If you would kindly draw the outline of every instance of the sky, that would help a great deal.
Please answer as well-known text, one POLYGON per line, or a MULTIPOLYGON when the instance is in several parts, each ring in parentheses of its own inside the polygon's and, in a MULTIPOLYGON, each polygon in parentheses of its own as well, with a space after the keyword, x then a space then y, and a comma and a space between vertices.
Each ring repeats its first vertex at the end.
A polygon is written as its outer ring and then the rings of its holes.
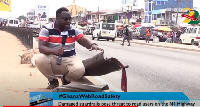
MULTIPOLYGON (((30 9, 34 9, 36 4, 47 5, 49 5, 49 16, 55 16, 55 13, 57 9, 64 6, 65 7, 73 4, 73 0, 11 0, 11 6, 12 12, 10 12, 0 11, 0 18, 7 18, 11 17, 16 18, 20 16, 21 15, 25 15, 26 17, 26 13, 28 13, 30 9)), ((76 5, 83 7, 90 11, 98 11, 98 5, 100 9, 100 10, 107 9, 113 10, 116 9, 121 9, 121 0, 76 0, 76 5)), ((140 8, 144 8, 144 0, 138 0, 138 7, 140 8)), ((198 5, 200 0, 193 0, 194 2, 194 7, 198 7, 197 10, 200 11, 200 6, 198 5)))
MULTIPOLYGON (((73 0, 11 0, 11 6, 12 12, 8 12, 0 11, 0 17, 5 18, 12 17, 16 18, 21 15, 26 15, 26 13, 28 13, 30 9, 34 9, 36 4, 43 5, 49 5, 49 16, 55 16, 55 13, 57 9, 64 6, 65 7, 73 4, 73 0)), ((121 9, 121 0, 76 0, 76 5, 83 7, 90 11, 98 11, 98 5, 100 9, 100 10, 107 9, 113 10, 116 9, 121 9)), ((144 6, 144 0, 139 0, 140 3, 138 3, 140 8, 144 6)))
POLYGON ((199 2, 200 0, 193 0, 193 7, 197 7, 197 11, 200 12, 200 7, 199 2))

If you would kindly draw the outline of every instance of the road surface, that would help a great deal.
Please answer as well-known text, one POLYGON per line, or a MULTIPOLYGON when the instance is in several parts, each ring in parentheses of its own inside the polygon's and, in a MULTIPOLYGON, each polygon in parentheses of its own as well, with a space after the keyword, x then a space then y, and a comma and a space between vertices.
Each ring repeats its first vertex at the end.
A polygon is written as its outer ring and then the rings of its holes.
MULTIPOLYGON (((131 92, 183 92, 191 99, 200 99, 200 92, 199 94, 200 86, 200 69, 199 64, 200 66, 199 58, 200 60, 200 54, 198 53, 180 50, 170 49, 140 45, 132 44, 128 47, 126 42, 124 46, 120 46, 121 42, 117 41, 114 42, 110 41, 100 41, 94 40, 93 42, 97 43, 99 46, 105 50, 105 57, 114 57, 120 60, 124 64, 130 65, 127 70, 128 86, 128 91, 131 92)), ((116 88, 116 91, 120 90, 121 78, 121 71, 117 71, 103 76, 97 77, 104 80, 116 88)), ((97 52, 95 51, 91 52, 84 48, 82 48, 77 42, 76 46, 77 56, 84 59, 94 56, 97 52)))

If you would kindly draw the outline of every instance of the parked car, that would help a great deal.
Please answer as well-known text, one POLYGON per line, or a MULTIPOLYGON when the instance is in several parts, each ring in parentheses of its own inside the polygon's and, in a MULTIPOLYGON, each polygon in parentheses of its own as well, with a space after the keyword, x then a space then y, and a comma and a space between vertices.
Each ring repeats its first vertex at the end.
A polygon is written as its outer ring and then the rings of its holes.
POLYGON ((18 19, 13 18, 9 18, 8 20, 8 24, 7 22, 6 26, 19 27, 19 25, 20 23, 18 19))
POLYGON ((135 38, 139 38, 141 27, 137 27, 133 29, 133 37, 135 38))
POLYGON ((160 42, 165 42, 167 39, 167 32, 162 32, 158 31, 158 33, 157 37, 158 37, 160 42))
POLYGON ((199 44, 199 40, 197 39, 200 39, 199 37, 200 35, 200 27, 187 27, 184 31, 182 35, 181 33, 180 40, 181 45, 182 43, 195 45, 196 43, 196 45, 199 44))
POLYGON ((88 35, 92 35, 94 30, 95 30, 95 27, 94 26, 86 28, 85 34, 88 35))
POLYGON ((29 29, 30 28, 39 29, 41 28, 40 24, 28 24, 29 29))
MULTIPOLYGON (((135 36, 139 39, 145 39, 146 32, 145 31, 145 30, 147 27, 142 26, 140 27, 135 28, 134 35, 135 36)), ((152 34, 150 39, 154 39, 153 38, 152 34)), ((150 27, 151 30, 153 27, 150 27)))

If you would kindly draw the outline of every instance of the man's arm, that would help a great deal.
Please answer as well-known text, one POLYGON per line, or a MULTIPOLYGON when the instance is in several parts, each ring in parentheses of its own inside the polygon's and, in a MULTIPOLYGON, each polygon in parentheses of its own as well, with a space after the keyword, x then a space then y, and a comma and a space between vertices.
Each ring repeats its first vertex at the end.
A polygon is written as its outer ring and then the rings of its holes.
POLYGON ((87 39, 88 38, 83 37, 81 38, 77 41, 77 42, 84 47, 87 47, 85 48, 90 49, 92 45, 92 42, 87 39))
POLYGON ((57 49, 53 48, 53 49, 48 47, 48 42, 47 42, 49 38, 49 33, 47 29, 46 28, 42 28, 39 34, 39 39, 38 37, 39 43, 38 42, 39 52, 47 55, 53 54, 58 55, 63 54, 64 51, 63 51, 62 47, 56 48, 57 49))
POLYGON ((48 42, 40 40, 39 41, 39 52, 47 55, 52 54, 53 54, 52 48, 51 50, 48 46, 47 48, 48 42))
POLYGON ((85 37, 84 36, 82 32, 78 29, 75 29, 76 41, 81 45, 84 47, 85 47, 90 50, 101 50, 103 49, 99 48, 97 44, 93 43, 85 37))
POLYGON ((39 34, 39 39, 38 37, 39 43, 38 42, 39 52, 47 55, 52 54, 53 54, 52 48, 51 50, 48 46, 47 48, 48 44, 48 42, 47 42, 49 38, 49 33, 47 29, 46 28, 45 26, 44 28, 42 28, 39 34))
POLYGON ((64 49, 62 47, 56 48, 51 48, 47 47, 48 43, 48 42, 40 40, 39 41, 39 52, 47 55, 53 54, 56 55, 62 55, 64 53, 64 49))
POLYGON ((99 48, 97 44, 93 43, 90 43, 92 42, 87 39, 88 38, 83 37, 81 38, 77 41, 77 42, 91 51, 92 50, 98 50, 102 51, 104 49, 99 48))

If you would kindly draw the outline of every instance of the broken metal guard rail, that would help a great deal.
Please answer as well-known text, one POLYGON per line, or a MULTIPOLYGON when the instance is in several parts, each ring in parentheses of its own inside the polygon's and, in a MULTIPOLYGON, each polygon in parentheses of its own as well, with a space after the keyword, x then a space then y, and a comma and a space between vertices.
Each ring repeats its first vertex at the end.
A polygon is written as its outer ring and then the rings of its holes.
POLYGON ((20 40, 23 45, 29 49, 33 49, 33 31, 31 29, 25 28, 17 27, 3 26, 0 30, 1 30, 5 31, 14 35, 20 40))

